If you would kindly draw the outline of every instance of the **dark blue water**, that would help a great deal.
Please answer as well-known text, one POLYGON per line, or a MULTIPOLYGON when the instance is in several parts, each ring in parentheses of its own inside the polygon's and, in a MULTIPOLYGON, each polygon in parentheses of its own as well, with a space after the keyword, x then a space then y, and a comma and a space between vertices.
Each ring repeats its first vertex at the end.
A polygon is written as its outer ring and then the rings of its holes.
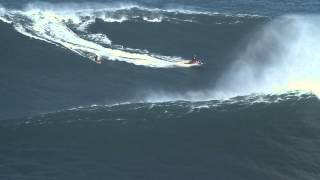
POLYGON ((56 1, 36 2, 27 0, 19 1, 0 0, 0 179, 9 180, 56 180, 147 179, 238 179, 242 180, 271 179, 316 179, 320 178, 319 136, 320 119, 319 106, 320 83, 319 62, 320 18, 318 14, 320 7, 319 1, 191 1, 187 0, 121 1, 56 1), (183 63, 195 55, 206 63, 200 67, 188 67, 183 63), (96 64, 91 57, 95 54, 101 56, 102 64, 96 64))

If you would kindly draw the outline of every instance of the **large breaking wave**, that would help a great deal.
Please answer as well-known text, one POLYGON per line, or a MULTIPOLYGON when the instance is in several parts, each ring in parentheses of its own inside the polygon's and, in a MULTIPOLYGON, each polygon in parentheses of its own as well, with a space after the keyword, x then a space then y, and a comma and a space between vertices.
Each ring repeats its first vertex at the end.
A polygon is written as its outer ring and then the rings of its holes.
MULTIPOLYGON (((160 9, 155 13, 134 5, 122 5, 110 7, 102 6, 99 4, 81 5, 69 4, 55 5, 44 3, 32 3, 22 10, 9 10, 2 7, 0 10, 0 20, 8 23, 12 23, 15 29, 22 34, 37 39, 45 41, 70 50, 82 56, 93 60, 95 54, 105 59, 123 61, 137 65, 160 68, 173 67, 190 67, 190 64, 185 64, 186 60, 180 57, 172 57, 153 54, 146 51, 127 48, 119 48, 119 45, 113 45, 111 40, 105 34, 91 34, 86 31, 87 27, 97 19, 101 19, 106 22, 122 22, 129 18, 134 19, 140 19, 151 22, 161 22, 163 17, 160 9), (134 14, 130 13, 133 9, 137 10, 134 14)), ((176 12, 165 11, 168 13, 174 13, 176 12)))

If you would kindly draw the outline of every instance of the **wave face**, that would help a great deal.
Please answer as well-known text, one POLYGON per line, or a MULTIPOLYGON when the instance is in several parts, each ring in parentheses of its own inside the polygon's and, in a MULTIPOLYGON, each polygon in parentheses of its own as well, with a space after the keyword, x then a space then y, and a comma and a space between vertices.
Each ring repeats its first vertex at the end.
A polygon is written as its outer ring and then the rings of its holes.
POLYGON ((319 54, 320 28, 319 1, 251 1, 247 0, 231 1, 205 0, 201 1, 177 0, 94 1, 51 0, 38 2, 28 0, 18 1, 0 0, 0 128, 0 179, 85 179, 244 179, 319 179, 319 97, 320 93, 319 54), (185 63, 196 55, 206 63, 200 68, 185 63), (102 58, 102 64, 93 63, 95 54, 102 58))
POLYGON ((319 99, 313 95, 289 93, 278 96, 239 97, 225 101, 211 101, 195 103, 187 102, 147 103, 127 104, 111 106, 94 106, 87 108, 76 108, 65 111, 41 115, 26 119, 20 119, 2 122, 0 126, 0 137, 2 144, 0 149, 2 165, 1 172, 2 177, 15 179, 20 177, 36 179, 98 179, 102 177, 109 177, 113 179, 161 179, 165 178, 182 179, 206 178, 222 179, 310 179, 319 177, 319 154, 317 150, 320 146, 319 141, 319 99), (28 167, 28 171, 19 170, 19 167, 28 167))

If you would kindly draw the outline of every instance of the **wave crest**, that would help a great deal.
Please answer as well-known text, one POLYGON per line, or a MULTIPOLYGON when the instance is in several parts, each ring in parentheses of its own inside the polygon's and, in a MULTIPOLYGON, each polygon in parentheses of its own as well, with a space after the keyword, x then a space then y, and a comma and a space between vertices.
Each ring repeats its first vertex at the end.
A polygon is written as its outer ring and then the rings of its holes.
MULTIPOLYGON (((151 117, 157 119, 163 120, 173 118, 175 119, 194 115, 198 113, 212 113, 223 112, 225 113, 239 111, 243 111, 246 109, 267 107, 271 105, 275 107, 278 105, 285 104, 285 105, 292 104, 299 106, 314 103, 319 103, 319 99, 312 94, 306 94, 298 92, 291 92, 280 95, 257 95, 241 96, 225 100, 216 100, 196 102, 184 101, 176 101, 157 103, 126 103, 111 105, 93 105, 89 107, 78 107, 36 116, 28 118, 22 118, 23 121, 18 120, 18 125, 39 126, 43 126, 57 123, 59 124, 82 122, 124 121, 137 120, 146 120, 151 117)), ((2 120, 2 125, 6 125, 5 124, 2 120)), ((10 124, 11 120, 7 122, 10 124)))

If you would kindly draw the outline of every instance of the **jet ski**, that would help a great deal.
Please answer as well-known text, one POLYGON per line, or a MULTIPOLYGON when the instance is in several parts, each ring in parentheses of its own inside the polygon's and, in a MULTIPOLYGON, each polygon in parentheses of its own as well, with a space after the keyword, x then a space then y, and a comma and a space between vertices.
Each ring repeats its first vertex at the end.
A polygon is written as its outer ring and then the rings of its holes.
POLYGON ((190 60, 184 63, 186 64, 198 66, 205 64, 199 59, 194 57, 193 56, 192 60, 190 60))

